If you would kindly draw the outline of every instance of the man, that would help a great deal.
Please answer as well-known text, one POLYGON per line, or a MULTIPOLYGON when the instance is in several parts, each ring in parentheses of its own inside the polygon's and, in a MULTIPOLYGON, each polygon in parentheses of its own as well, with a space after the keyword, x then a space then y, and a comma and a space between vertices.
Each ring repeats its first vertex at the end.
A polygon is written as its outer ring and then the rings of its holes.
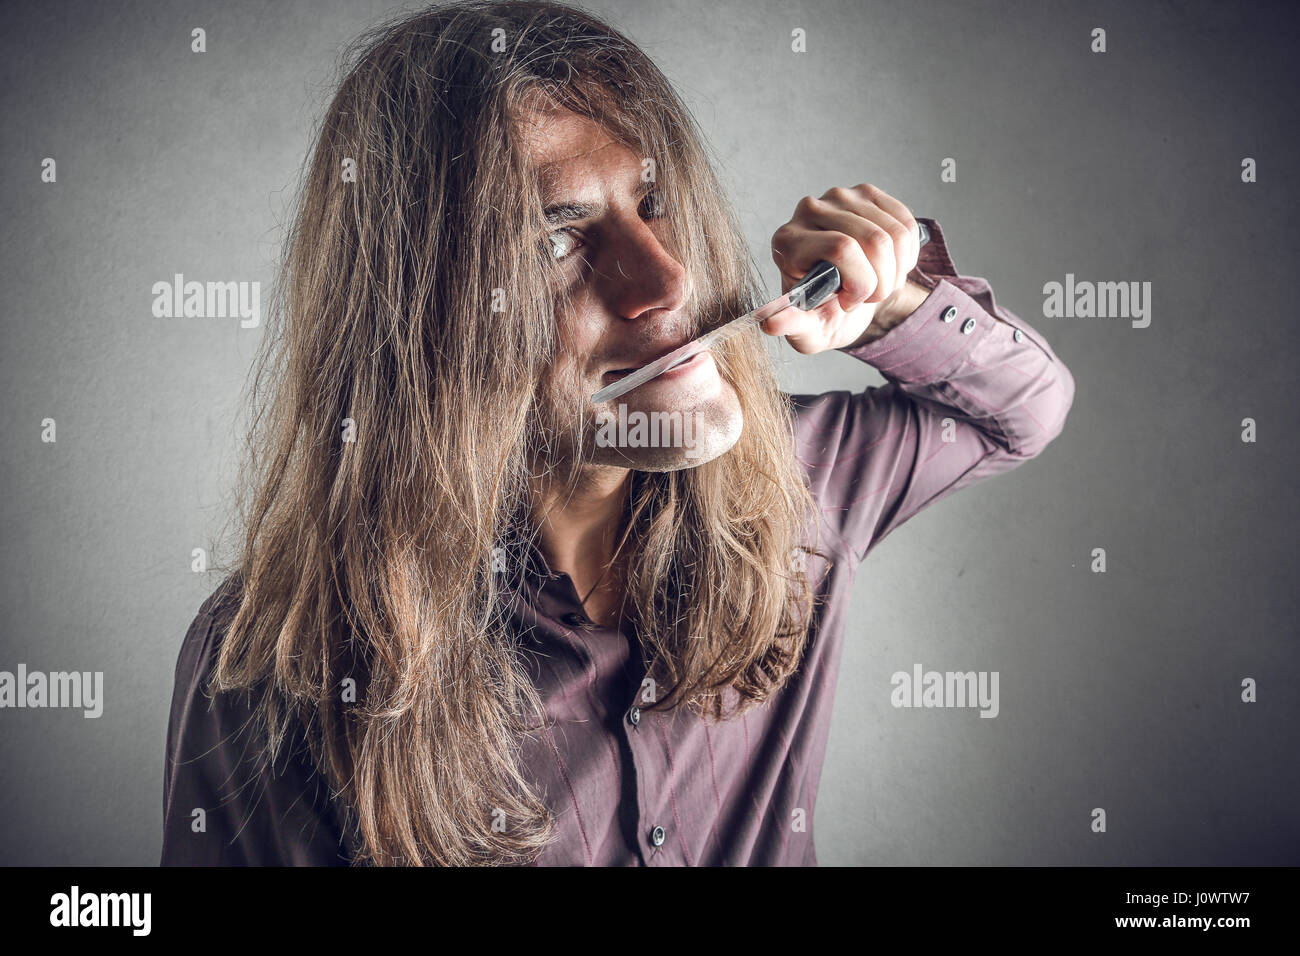
POLYGON ((853 573, 874 545, 929 503, 1036 456, 1063 428, 1074 380, 1035 329, 995 303, 987 282, 955 273, 939 224, 921 249, 916 219, 902 201, 866 184, 802 200, 771 242, 786 291, 820 259, 838 267, 843 287, 817 309, 789 308, 677 369, 597 408, 594 392, 763 300, 733 215, 722 197, 690 117, 660 71, 627 39, 588 15, 547 3, 466 3, 432 8, 366 37, 322 124, 286 259, 283 309, 270 352, 272 384, 254 435, 243 555, 189 628, 177 667, 165 783, 164 863, 718 865, 815 864, 812 824, 853 573), (765 343, 780 335, 803 354, 838 349, 880 369, 889 383, 860 392, 788 396, 778 391, 765 343), (608 427, 637 413, 675 417, 674 441, 648 442, 608 427))

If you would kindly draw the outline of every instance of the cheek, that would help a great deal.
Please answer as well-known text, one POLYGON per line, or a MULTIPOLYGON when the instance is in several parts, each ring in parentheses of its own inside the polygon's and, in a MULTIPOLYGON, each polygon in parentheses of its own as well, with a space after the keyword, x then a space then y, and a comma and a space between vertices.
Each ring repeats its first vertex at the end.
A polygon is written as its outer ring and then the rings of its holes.
POLYGON ((556 326, 560 338, 557 362, 568 374, 583 377, 593 374, 601 336, 601 329, 596 323, 584 320, 580 317, 560 318, 556 326))
POLYGON ((563 417, 573 409, 574 405, 588 389, 586 359, 582 353, 577 351, 578 343, 562 342, 560 351, 546 374, 544 384, 545 401, 553 416, 563 417))

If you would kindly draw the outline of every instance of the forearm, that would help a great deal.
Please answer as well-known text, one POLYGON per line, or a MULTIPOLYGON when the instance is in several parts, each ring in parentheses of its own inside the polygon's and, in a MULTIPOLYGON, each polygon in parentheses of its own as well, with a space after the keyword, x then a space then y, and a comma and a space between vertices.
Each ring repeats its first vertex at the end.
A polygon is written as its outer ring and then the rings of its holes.
POLYGON ((886 379, 902 388, 910 400, 921 399, 931 416, 946 417, 959 424, 958 434, 973 431, 983 434, 983 452, 996 445, 1008 456, 1023 459, 1039 452, 1060 430, 1073 399, 1074 380, 1040 334, 1021 318, 995 303, 989 284, 983 278, 945 275, 926 299, 900 322, 865 345, 843 351, 875 367, 886 379))

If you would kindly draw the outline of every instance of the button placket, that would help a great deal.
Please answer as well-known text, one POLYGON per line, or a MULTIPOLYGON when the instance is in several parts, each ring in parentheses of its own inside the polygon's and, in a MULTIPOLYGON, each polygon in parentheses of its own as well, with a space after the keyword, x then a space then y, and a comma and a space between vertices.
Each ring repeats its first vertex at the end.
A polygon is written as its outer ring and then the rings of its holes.
POLYGON ((660 814, 654 803, 656 791, 666 782, 660 777, 663 771, 657 750, 657 743, 649 725, 641 729, 641 724, 652 719, 653 712, 643 713, 639 705, 642 691, 640 679, 637 679, 631 701, 624 712, 622 737, 628 750, 635 787, 635 813, 640 837, 636 842, 634 850, 641 860, 642 865, 657 865, 662 863, 657 845, 652 840, 654 821, 660 814))

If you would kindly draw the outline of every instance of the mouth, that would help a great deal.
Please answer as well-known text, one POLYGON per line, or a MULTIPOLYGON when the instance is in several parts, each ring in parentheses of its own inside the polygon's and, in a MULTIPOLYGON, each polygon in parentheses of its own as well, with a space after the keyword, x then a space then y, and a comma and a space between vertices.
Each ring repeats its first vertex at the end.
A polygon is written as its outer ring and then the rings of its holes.
MULTIPOLYGON (((680 359, 667 369, 659 374, 653 381, 658 381, 662 379, 671 380, 686 375, 702 366, 711 360, 711 352, 706 348, 694 354, 680 359)), ((638 366, 634 368, 618 369, 607 371, 602 378, 603 383, 607 385, 620 379, 644 366, 638 366)), ((651 358, 646 364, 655 360, 651 358)))
MULTIPOLYGON (((602 380, 607 384, 620 379, 681 347, 687 343, 683 342, 666 349, 658 355, 650 356, 638 365, 630 367, 610 370, 603 373, 602 380)), ((662 373, 659 377, 665 376, 672 372, 682 369, 688 365, 694 366, 699 362, 702 353, 697 353, 679 360, 662 373)))

